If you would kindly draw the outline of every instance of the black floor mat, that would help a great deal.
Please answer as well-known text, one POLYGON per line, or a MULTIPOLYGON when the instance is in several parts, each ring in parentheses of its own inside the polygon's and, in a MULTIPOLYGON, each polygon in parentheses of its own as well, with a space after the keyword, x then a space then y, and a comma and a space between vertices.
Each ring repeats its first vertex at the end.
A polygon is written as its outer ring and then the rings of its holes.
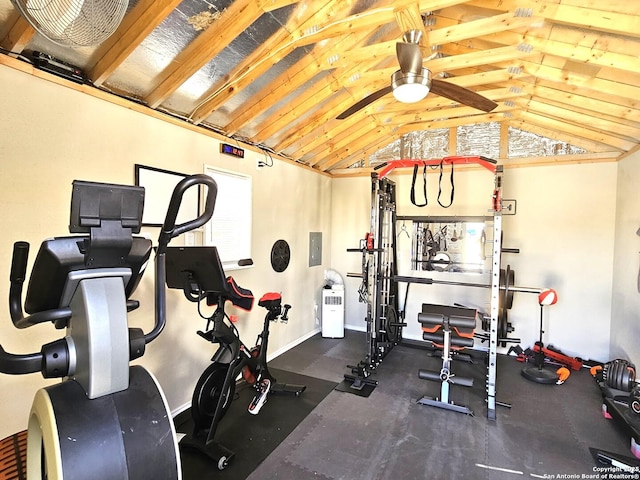
MULTIPOLYGON (((270 369, 271 373, 276 377, 279 383, 302 384, 308 388, 299 396, 283 394, 270 395, 267 402, 258 415, 249 414, 247 408, 256 391, 242 382, 236 390, 236 396, 229 410, 219 425, 216 440, 236 454, 229 466, 223 471, 218 470, 213 460, 194 450, 181 448, 183 480, 227 479, 240 480, 245 479, 335 387, 336 383, 277 369, 270 369)), ((176 431, 186 433, 192 431, 193 425, 189 410, 178 415, 175 419, 176 431)))

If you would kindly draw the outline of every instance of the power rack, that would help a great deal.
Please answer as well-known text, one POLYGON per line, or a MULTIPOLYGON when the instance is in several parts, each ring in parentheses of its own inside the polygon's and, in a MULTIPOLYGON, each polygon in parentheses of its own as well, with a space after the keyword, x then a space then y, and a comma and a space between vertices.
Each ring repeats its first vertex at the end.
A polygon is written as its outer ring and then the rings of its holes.
POLYGON ((379 382, 371 377, 388 353, 401 342, 404 324, 404 312, 398 309, 398 282, 412 282, 411 277, 398 277, 396 261, 396 184, 385 176, 395 169, 429 165, 450 165, 473 164, 481 166, 494 175, 494 190, 492 194, 493 234, 491 280, 491 293, 487 382, 487 415, 489 419, 496 419, 496 372, 501 290, 502 214, 502 182, 503 168, 494 160, 481 156, 449 156, 441 159, 425 160, 395 160, 379 165, 371 175, 371 229, 360 242, 359 248, 346 249, 350 252, 360 252, 362 256, 362 274, 351 273, 346 276, 363 278, 359 298, 367 304, 366 322, 367 326, 367 354, 357 365, 348 365, 352 373, 344 375, 344 380, 336 389, 367 397, 379 382))

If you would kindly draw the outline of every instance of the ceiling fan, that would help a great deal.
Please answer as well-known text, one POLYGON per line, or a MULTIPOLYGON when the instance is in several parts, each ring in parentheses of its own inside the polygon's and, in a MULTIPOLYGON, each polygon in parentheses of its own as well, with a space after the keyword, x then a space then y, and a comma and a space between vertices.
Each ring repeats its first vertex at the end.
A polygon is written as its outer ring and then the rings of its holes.
POLYGON ((469 89, 441 80, 432 78, 430 70, 422 66, 422 55, 419 45, 422 35, 422 30, 409 30, 403 36, 403 42, 396 43, 396 53, 400 69, 392 74, 390 85, 372 93, 356 103, 335 118, 344 119, 350 116, 391 92, 397 100, 404 103, 414 103, 423 99, 431 92, 462 104, 487 112, 496 108, 498 104, 469 89))

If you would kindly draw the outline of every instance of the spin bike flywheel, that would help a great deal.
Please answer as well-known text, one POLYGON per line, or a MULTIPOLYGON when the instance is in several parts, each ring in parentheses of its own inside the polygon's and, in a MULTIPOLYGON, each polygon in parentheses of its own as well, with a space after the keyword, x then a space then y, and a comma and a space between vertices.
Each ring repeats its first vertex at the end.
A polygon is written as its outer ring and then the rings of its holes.
MULTIPOLYGON (((195 387, 192 399, 191 414, 197 430, 206 430, 211 426, 217 405, 222 393, 225 379, 229 368, 228 364, 214 363, 209 365, 200 377, 195 387)), ((218 421, 222 419, 230 407, 235 391, 235 378, 227 388, 226 400, 222 408, 221 416, 218 421)))

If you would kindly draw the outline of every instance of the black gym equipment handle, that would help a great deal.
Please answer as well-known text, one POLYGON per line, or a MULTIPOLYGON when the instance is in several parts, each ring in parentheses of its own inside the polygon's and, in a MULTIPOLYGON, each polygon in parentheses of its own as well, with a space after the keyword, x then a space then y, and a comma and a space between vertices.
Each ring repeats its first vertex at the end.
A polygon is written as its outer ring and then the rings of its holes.
POLYGON ((202 174, 197 174, 185 178, 176 185, 169 203, 166 217, 160 233, 155 260, 155 325, 152 331, 144 336, 145 345, 156 339, 166 325, 166 250, 170 240, 181 234, 198 228, 208 222, 213 215, 217 193, 217 185, 214 179, 208 175, 202 174), (198 185, 205 185, 207 190, 205 206, 201 215, 195 219, 179 225, 175 224, 184 193, 190 188, 198 185))
MULTIPOLYGON (((14 247, 10 275, 9 309, 13 323, 18 328, 25 328, 40 323, 70 317, 70 310, 66 308, 48 310, 24 317, 21 302, 23 285, 26 278, 26 268, 28 259, 29 247, 28 242, 15 242, 14 247)), ((68 369, 67 358, 63 351, 66 347, 59 340, 43 346, 39 353, 21 354, 13 354, 6 352, 0 344, 0 372, 15 375, 40 372, 47 377, 58 376, 55 372, 60 372, 60 376, 65 375, 64 371, 68 369)))
POLYGON ((16 327, 20 329, 26 328, 41 323, 61 320, 66 322, 71 316, 71 310, 68 308, 63 308, 53 309, 35 313, 26 317, 24 316, 22 308, 22 298, 23 284, 26 278, 26 268, 28 259, 29 243, 22 241, 14 244, 10 276, 9 306, 11 319, 16 327))
POLYGON ((14 246, 10 274, 10 282, 9 305, 10 313, 13 323, 17 325, 23 318, 22 303, 21 304, 22 292, 22 287, 25 280, 29 249, 29 242, 15 242, 14 246))
POLYGON ((198 228, 208 222, 213 214, 217 195, 217 185, 214 179, 208 175, 202 174, 197 174, 185 178, 178 183, 174 189, 168 208, 166 217, 162 227, 158 243, 158 255, 164 254, 170 241, 181 234, 198 228), (203 212, 200 216, 195 219, 179 225, 175 224, 184 193, 190 188, 201 184, 207 186, 207 195, 203 212))

